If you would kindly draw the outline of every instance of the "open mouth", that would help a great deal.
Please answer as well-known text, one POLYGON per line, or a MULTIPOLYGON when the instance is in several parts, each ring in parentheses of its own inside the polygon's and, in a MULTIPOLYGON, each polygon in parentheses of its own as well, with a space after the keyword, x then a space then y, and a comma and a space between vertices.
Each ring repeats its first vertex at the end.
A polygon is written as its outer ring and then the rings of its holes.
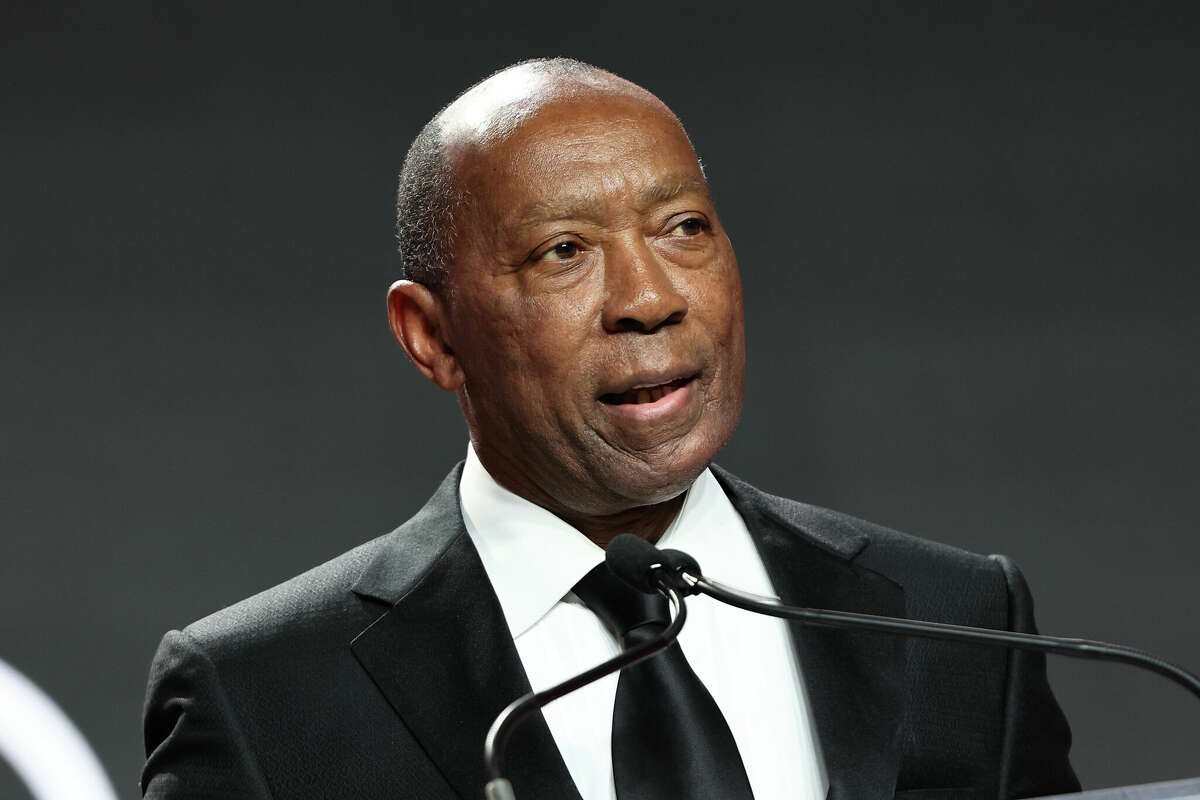
POLYGON ((693 380, 694 375, 658 385, 635 387, 620 393, 612 393, 601 395, 600 401, 608 405, 643 404, 655 403, 671 393, 681 388, 693 380))

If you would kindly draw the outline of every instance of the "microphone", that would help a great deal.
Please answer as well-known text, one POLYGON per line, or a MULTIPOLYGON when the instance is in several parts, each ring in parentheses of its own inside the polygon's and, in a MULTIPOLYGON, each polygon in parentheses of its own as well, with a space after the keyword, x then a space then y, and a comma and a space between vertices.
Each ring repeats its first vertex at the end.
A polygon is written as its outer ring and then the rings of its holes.
POLYGON ((647 592, 643 587, 661 585, 673 588, 683 595, 704 594, 724 603, 750 611, 821 627, 862 630, 1050 653, 1084 659, 1114 661, 1134 665, 1167 677, 1200 698, 1200 677, 1181 667, 1147 652, 1121 645, 1086 639, 1060 637, 858 613, 788 606, 776 598, 759 596, 729 587, 704 577, 695 559, 681 551, 657 548, 633 534, 620 534, 607 547, 606 560, 614 574, 635 588, 647 592))
MULTIPOLYGON (((672 617, 670 624, 658 635, 619 654, 600 664, 545 690, 531 692, 515 700, 500 712, 487 733, 484 746, 484 764, 488 780, 485 786, 485 800, 515 800, 512 784, 502 775, 501 760, 509 737, 517 725, 532 713, 554 700, 618 671, 647 659, 670 646, 676 639, 686 620, 686 607, 678 580, 660 581, 656 575, 638 568, 645 562, 646 550, 640 550, 635 559, 625 555, 625 575, 637 574, 637 589, 648 594, 659 593, 666 597, 671 607, 672 617)), ((648 547, 655 554, 658 550, 637 537, 625 534, 648 547)), ((700 568, 693 562, 680 565, 692 568, 698 574, 700 568)))
POLYGON ((693 586, 682 578, 684 574, 699 576, 701 572, 698 563, 690 556, 677 550, 661 549, 634 534, 620 534, 611 541, 606 549, 606 562, 613 573, 635 589, 648 594, 658 591, 658 585, 665 585, 675 589, 685 596, 697 593, 693 586))

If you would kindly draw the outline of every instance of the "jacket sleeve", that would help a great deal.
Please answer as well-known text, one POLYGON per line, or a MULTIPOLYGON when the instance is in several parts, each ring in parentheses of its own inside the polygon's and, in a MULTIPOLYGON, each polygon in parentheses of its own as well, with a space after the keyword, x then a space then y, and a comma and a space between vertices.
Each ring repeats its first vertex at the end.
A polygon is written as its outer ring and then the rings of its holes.
POLYGON ((270 800, 271 796, 267 783, 241 730, 232 706, 220 684, 215 665, 197 641, 186 632, 171 631, 162 640, 151 667, 144 713, 144 736, 147 759, 141 778, 142 797, 154 800, 184 800, 188 798, 211 800, 270 800))
MULTIPOLYGON (((1026 798, 1080 791, 1080 784, 1069 762, 1068 755, 1071 743, 1071 733, 1066 719, 1053 695, 1047 678, 1045 654, 1028 651, 1013 650, 1009 653, 1005 703, 1003 752, 999 796, 1003 798, 1026 798)), ((1008 627, 1013 631, 1036 633, 1032 598, 1022 573, 1006 556, 994 555, 992 559, 998 564, 1006 579, 1009 598, 1008 627)))

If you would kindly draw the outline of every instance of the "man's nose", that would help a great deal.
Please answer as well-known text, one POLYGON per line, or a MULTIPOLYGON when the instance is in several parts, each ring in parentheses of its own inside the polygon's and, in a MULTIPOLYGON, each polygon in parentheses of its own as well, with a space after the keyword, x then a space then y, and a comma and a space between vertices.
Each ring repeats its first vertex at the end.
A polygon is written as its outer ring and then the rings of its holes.
POLYGON ((603 323, 606 330, 614 333, 627 331, 651 333, 666 325, 679 324, 688 312, 688 301, 677 289, 670 273, 679 271, 658 256, 644 239, 634 243, 623 243, 606 253, 605 276, 607 298, 603 313, 603 323))

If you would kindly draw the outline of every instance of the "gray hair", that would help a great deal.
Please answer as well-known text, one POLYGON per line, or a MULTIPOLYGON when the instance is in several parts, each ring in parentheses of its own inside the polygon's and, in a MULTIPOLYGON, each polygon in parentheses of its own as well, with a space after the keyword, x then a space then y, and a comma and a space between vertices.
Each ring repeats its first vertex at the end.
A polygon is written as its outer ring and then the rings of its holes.
POLYGON ((400 173, 396 207, 396 238, 401 261, 402 277, 438 289, 444 284, 455 238, 455 218, 463 200, 462 192, 456 187, 453 169, 446 156, 442 125, 436 117, 424 126, 410 147, 400 173))

